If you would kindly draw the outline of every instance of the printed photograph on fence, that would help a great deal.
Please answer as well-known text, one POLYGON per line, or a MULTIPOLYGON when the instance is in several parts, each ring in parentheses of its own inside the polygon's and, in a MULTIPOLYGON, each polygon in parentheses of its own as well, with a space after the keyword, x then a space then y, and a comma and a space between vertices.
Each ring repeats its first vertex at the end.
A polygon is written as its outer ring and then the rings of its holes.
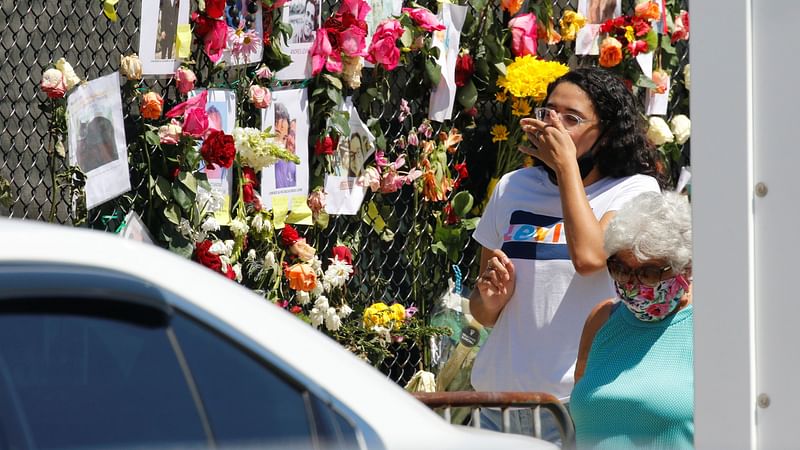
MULTIPOLYGON (((231 220, 230 214, 232 183, 233 179, 230 169, 219 166, 208 167, 201 161, 200 170, 205 173, 213 192, 198 192, 198 205, 206 211, 215 211, 215 217, 220 224, 225 225, 229 224, 231 220)), ((232 133, 236 122, 236 96, 233 90, 209 89, 206 106, 206 110, 208 117, 208 128, 224 131, 227 135, 232 133)), ((197 90, 190 93, 191 97, 203 91, 197 90)))
MULTIPOLYGON (((139 56, 142 63, 142 72, 146 75, 172 75, 179 66, 181 58, 188 57, 188 45, 186 46, 187 54, 181 54, 179 43, 179 30, 189 29, 190 0, 142 0, 141 21, 139 40, 139 56)), ((182 37, 187 37, 191 40, 191 35, 182 37)))
MULTIPOLYGON (((365 20, 368 26, 368 34, 366 38, 366 48, 369 48, 372 36, 380 23, 384 20, 396 16, 400 16, 402 12, 402 0, 369 0, 370 11, 366 15, 365 20)), ((374 64, 364 59, 364 67, 374 67, 374 64)))
POLYGON ((434 121, 443 122, 451 119, 454 105, 457 86, 455 82, 455 68, 460 48, 460 35, 468 10, 468 6, 461 6, 443 2, 438 16, 447 29, 440 31, 435 31, 433 37, 433 45, 439 49, 440 55, 437 61, 441 68, 441 76, 438 84, 432 89, 429 106, 429 119, 434 121))
POLYGON ((119 233, 121 237, 149 244, 153 244, 153 240, 147 228, 144 224, 141 218, 135 211, 131 210, 125 217, 124 226, 119 233))
POLYGON ((262 6, 260 0, 227 0, 224 17, 228 28, 227 35, 227 45, 221 60, 232 66, 239 65, 254 64, 261 61, 263 52, 263 33, 262 6))
POLYGON ((352 98, 347 98, 343 109, 350 113, 350 138, 340 138, 334 157, 334 173, 326 176, 325 181, 325 191, 328 195, 326 201, 325 209, 328 214, 347 215, 357 215, 366 192, 367 187, 357 185, 356 181, 364 169, 364 163, 375 151, 375 140, 374 136, 360 118, 352 103, 352 98))
POLYGON ((116 72, 79 86, 67 99, 69 159, 71 165, 78 165, 86 175, 86 207, 90 209, 131 189, 121 97, 119 72, 116 72))
POLYGON ((261 189, 262 201, 267 209, 271 209, 271 197, 275 195, 308 196, 309 174, 309 149, 308 142, 309 126, 308 95, 306 89, 292 89, 272 92, 272 103, 268 109, 262 111, 262 128, 271 127, 272 131, 277 135, 275 139, 300 158, 300 164, 281 160, 272 166, 262 171, 261 189))
POLYGON ((292 61, 290 65, 276 73, 276 78, 280 80, 289 80, 306 79, 311 77, 310 57, 309 53, 316 36, 316 32, 320 25, 321 0, 295 0, 285 3, 282 12, 283 21, 291 27, 292 32, 286 52, 291 57, 292 61))
POLYGON ((598 38, 600 25, 604 22, 617 16, 621 15, 621 7, 620 0, 579 0, 577 12, 585 17, 587 25, 581 28, 576 36, 575 49, 576 55, 599 55, 599 45, 598 38))

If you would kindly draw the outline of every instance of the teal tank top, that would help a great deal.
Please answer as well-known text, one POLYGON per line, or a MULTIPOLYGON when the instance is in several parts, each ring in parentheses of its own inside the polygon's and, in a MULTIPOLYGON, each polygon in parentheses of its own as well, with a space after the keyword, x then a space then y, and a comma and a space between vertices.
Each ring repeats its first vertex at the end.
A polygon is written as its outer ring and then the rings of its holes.
POLYGON ((575 386, 570 399, 570 408, 576 431, 576 442, 578 449, 623 449, 627 448, 672 449, 693 448, 693 409, 694 405, 693 360, 693 308, 691 304, 660 322, 644 322, 639 320, 623 305, 619 304, 611 314, 607 322, 596 334, 588 358, 585 374, 575 386))

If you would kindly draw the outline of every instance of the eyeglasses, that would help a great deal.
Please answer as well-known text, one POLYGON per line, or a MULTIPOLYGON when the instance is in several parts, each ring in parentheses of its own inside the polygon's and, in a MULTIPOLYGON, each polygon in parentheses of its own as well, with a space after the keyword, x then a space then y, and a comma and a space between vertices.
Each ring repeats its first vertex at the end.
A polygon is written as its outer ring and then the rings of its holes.
POLYGON ((629 283, 635 279, 640 283, 649 286, 654 286, 670 276, 674 270, 669 265, 661 267, 650 265, 641 266, 637 269, 633 269, 623 263, 613 256, 607 259, 607 265, 610 276, 616 281, 620 283, 629 283))
POLYGON ((565 129, 570 130, 584 123, 593 122, 592 120, 585 119, 574 114, 568 113, 559 113, 552 108, 544 107, 535 107, 534 112, 535 118, 541 121, 549 122, 551 111, 558 115, 565 129))

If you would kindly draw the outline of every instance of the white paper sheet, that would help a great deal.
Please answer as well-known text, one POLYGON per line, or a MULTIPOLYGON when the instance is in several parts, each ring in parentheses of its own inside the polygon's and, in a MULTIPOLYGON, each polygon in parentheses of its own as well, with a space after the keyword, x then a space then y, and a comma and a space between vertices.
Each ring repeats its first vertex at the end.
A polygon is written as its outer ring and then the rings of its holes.
POLYGON ((375 151, 375 138, 361 119, 352 102, 352 98, 348 97, 342 109, 349 112, 350 137, 347 139, 341 138, 334 157, 334 173, 326 176, 325 183, 325 190, 327 194, 325 211, 329 214, 346 215, 357 215, 366 192, 366 187, 356 185, 357 177, 363 173, 364 163, 375 151))
POLYGON ((438 62, 441 68, 442 73, 439 83, 432 89, 429 108, 429 120, 441 122, 451 119, 454 105, 457 86, 455 82, 455 68, 460 48, 460 35, 468 10, 468 6, 461 6, 448 3, 442 3, 438 16, 440 20, 446 26, 445 30, 433 32, 433 45, 441 50, 438 62))
POLYGON ((153 244, 153 239, 140 217, 135 211, 131 210, 125 217, 125 225, 119 235, 124 238, 146 243, 153 244))
POLYGON ((178 24, 189 25, 190 0, 141 0, 141 24, 139 40, 139 57, 142 63, 142 71, 144 75, 157 75, 172 76, 180 65, 181 59, 178 58, 176 41, 178 24))
POLYGON ((320 10, 321 0, 295 0, 287 2, 282 11, 283 22, 289 24, 293 31, 289 41, 288 47, 285 51, 291 57, 292 61, 290 65, 276 73, 276 78, 280 80, 292 80, 307 79, 311 77, 310 50, 316 37, 316 31, 320 25, 320 10))
POLYGON ((268 126, 279 136, 275 139, 282 140, 289 150, 293 150, 300 159, 300 165, 287 161, 279 161, 272 166, 262 170, 261 187, 262 203, 266 210, 272 210, 272 195, 284 195, 293 198, 299 196, 307 197, 309 181, 309 148, 308 139, 310 124, 307 89, 292 89, 272 92, 272 104, 268 109, 262 111, 262 129, 268 126))
POLYGON ((645 115, 666 115, 668 110, 668 103, 671 84, 671 80, 667 77, 666 89, 664 93, 660 94, 653 90, 648 89, 646 98, 645 99, 645 115))
POLYGON ((87 209, 91 209, 131 189, 121 98, 119 72, 115 73, 82 84, 67 98, 69 158, 70 164, 80 166, 87 177, 85 189, 87 209))

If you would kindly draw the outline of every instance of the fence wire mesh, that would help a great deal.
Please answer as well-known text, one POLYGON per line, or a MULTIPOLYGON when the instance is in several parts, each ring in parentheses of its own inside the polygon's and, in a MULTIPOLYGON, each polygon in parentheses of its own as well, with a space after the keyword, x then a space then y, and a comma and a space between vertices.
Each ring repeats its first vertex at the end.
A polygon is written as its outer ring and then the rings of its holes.
MULTIPOLYGON (((48 121, 42 107, 45 97, 38 89, 41 73, 60 56, 73 63, 78 74, 87 80, 118 71, 121 56, 137 52, 142 0, 118 2, 119 22, 112 22, 103 16, 101 0, 58 1, 54 0, 1 0, 0 23, 6 24, 0 37, 0 50, 4 56, 0 71, 4 87, 0 93, 0 158, 0 177, 8 181, 13 202, 10 207, 0 206, 1 216, 28 219, 70 223, 75 212, 65 193, 55 188, 50 172, 52 143, 48 141, 48 121)), ((411 186, 392 194, 384 194, 382 205, 392 205, 384 212, 384 220, 392 226, 394 238, 390 240, 360 216, 333 216, 329 228, 312 231, 318 250, 324 254, 343 237, 347 237, 356 254, 354 279, 349 284, 352 303, 363 305, 382 300, 416 305, 425 318, 447 288, 453 265, 458 266, 465 282, 470 285, 477 269, 477 245, 469 239, 455 261, 431 251, 432 239, 431 204, 424 202, 411 186)), ((460 152, 465 155, 470 175, 466 186, 477 199, 484 197, 496 156, 489 131, 501 111, 497 103, 482 98, 476 106, 479 113, 474 127, 462 130, 464 137, 460 152)), ((88 227, 115 231, 128 211, 145 212, 147 198, 146 173, 138 168, 146 155, 131 153, 130 160, 132 189, 129 193, 89 211, 88 227)), ((399 111, 399 98, 407 97, 417 118, 427 116, 428 98, 405 95, 414 90, 408 83, 410 69, 401 67, 392 76, 390 102, 369 104, 361 116, 378 118, 388 143, 402 134, 395 119, 399 111)), ((424 343, 418 341, 382 364, 381 369, 393 380, 404 384, 424 362, 424 343)), ((178 102, 174 83, 165 80, 147 80, 148 86, 163 96, 167 107, 178 102)), ((132 117, 139 115, 134 104, 123 105, 129 143, 142 133, 132 117)), ((579 62, 569 59, 561 46, 540 45, 540 56, 574 65, 579 62)), ((688 92, 675 90, 670 101, 670 111, 688 112, 688 92)), ((233 69, 216 73, 205 85, 223 87, 234 78, 233 69)), ((682 77, 683 66, 688 63, 688 46, 682 43, 677 46, 680 64, 672 74, 674 78, 682 77)), ((560 18, 564 9, 578 9, 577 0, 557 1, 553 1, 553 17, 560 18)), ((338 4, 335 0, 326 0, 323 9, 323 21, 338 4)), ((683 150, 681 162, 673 172, 689 162, 688 144, 683 150)), ((634 0, 623 0, 623 12, 633 11, 634 0)), ((258 126, 254 113, 240 126, 258 126)), ((458 123, 465 112, 456 112, 453 122, 458 123)), ((365 203, 380 194, 368 193, 365 203)), ((357 91, 353 103, 359 105, 357 91)))

